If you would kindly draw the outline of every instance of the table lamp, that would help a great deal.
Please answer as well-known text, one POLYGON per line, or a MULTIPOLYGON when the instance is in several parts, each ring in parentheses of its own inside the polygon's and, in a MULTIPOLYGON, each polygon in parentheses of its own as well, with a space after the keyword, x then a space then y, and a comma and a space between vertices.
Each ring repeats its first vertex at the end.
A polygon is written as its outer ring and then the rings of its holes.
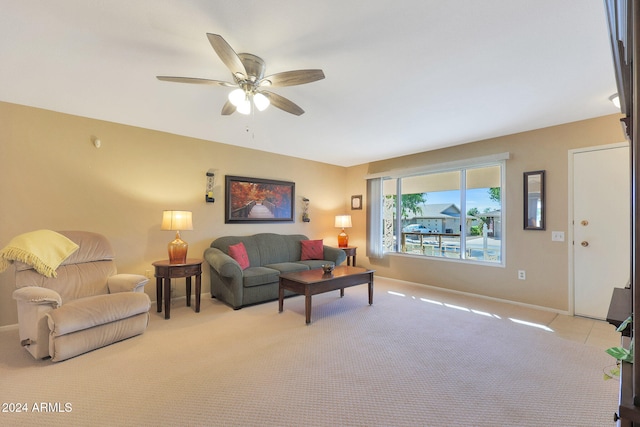
POLYGON ((347 228, 352 227, 351 216, 349 215, 339 215, 335 217, 335 228, 342 228, 341 232, 338 236, 338 247, 348 247, 348 235, 346 234, 344 229, 347 228))
POLYGON ((186 262, 188 248, 188 244, 180 239, 180 230, 192 230, 192 211, 180 211, 164 210, 162 219, 161 230, 169 230, 176 231, 175 239, 168 244, 168 251, 170 264, 185 264, 186 262))

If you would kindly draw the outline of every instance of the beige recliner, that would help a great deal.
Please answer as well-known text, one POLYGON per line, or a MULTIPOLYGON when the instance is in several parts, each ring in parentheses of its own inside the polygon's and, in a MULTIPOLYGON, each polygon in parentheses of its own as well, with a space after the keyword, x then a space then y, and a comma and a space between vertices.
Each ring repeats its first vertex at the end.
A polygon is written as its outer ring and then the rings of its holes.
POLYGON ((65 259, 55 271, 57 277, 48 277, 37 272, 29 265, 16 261, 15 268, 16 289, 13 294, 18 306, 19 333, 22 345, 37 359, 51 356, 51 361, 61 361, 145 332, 149 317, 150 299, 144 292, 144 285, 149 281, 145 276, 130 274, 117 274, 113 250, 105 237, 96 233, 81 231, 63 231, 59 232, 77 244, 79 248, 65 259))

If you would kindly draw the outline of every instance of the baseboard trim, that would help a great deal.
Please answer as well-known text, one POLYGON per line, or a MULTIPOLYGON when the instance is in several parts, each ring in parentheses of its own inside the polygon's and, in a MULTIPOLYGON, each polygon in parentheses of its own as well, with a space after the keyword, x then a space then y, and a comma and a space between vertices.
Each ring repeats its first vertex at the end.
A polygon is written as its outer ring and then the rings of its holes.
MULTIPOLYGON (((424 287, 435 290, 461 295, 469 296, 504 303, 550 312, 566 315, 570 315, 568 311, 555 309, 547 307, 535 305, 514 301, 499 298, 491 297, 484 295, 466 292, 439 287, 420 283, 379 276, 379 277, 389 281, 394 282, 414 285, 424 287)), ((0 332, 16 330, 19 328, 19 324, 12 324, 10 325, 0 326, 0 332)), ((178 297, 172 298, 172 301, 185 300, 187 296, 180 296, 178 297)), ((210 298, 211 296, 210 292, 201 294, 201 299, 205 297, 210 298)), ((157 301, 152 301, 152 305, 155 305, 157 310, 157 301)))
POLYGON ((394 282, 409 284, 449 293, 473 297, 503 303, 549 312, 566 315, 570 315, 568 310, 564 310, 555 309, 548 307, 530 304, 509 300, 473 293, 455 290, 414 282, 380 276, 380 278, 394 282))

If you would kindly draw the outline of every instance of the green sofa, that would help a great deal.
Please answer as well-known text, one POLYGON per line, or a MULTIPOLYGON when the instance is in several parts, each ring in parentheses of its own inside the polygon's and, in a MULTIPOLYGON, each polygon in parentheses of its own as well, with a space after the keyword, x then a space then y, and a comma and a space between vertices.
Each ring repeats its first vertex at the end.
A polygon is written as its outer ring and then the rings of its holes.
MULTIPOLYGON (((305 235, 283 235, 271 233, 263 233, 250 236, 231 236, 221 237, 213 241, 208 249, 203 254, 210 267, 211 295, 235 309, 245 306, 278 299, 278 285, 280 273, 300 271, 311 269, 319 269, 324 264, 331 264, 338 265, 345 261, 347 255, 340 249, 323 245, 323 260, 301 260, 301 240, 309 240, 305 235), (243 242, 251 265, 243 271, 238 262, 229 255, 228 247, 243 242)), ((286 295, 292 294, 286 290, 286 295)))

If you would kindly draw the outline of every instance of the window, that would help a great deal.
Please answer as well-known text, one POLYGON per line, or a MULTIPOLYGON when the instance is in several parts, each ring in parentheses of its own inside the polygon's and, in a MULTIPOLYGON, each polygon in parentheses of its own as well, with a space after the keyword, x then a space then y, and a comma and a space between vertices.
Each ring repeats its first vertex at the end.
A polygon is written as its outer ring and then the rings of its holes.
MULTIPOLYGON (((370 234, 379 232, 382 238, 370 239, 370 244, 380 244, 381 248, 368 248, 369 254, 403 253, 421 256, 501 264, 504 255, 502 216, 504 204, 503 195, 504 159, 508 158, 508 152, 493 161, 488 162, 483 158, 481 164, 471 162, 467 165, 449 166, 440 170, 435 167, 425 171, 408 170, 369 178, 378 182, 381 203, 372 204, 371 210, 380 209, 379 220, 381 226, 369 225, 370 234)), ((377 185, 370 181, 369 189, 377 185)))

